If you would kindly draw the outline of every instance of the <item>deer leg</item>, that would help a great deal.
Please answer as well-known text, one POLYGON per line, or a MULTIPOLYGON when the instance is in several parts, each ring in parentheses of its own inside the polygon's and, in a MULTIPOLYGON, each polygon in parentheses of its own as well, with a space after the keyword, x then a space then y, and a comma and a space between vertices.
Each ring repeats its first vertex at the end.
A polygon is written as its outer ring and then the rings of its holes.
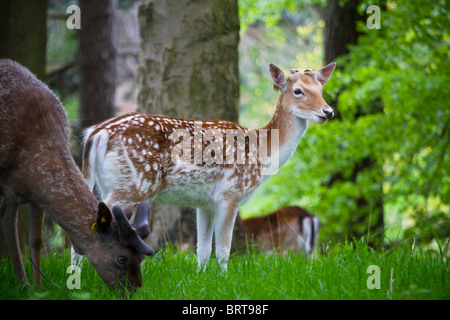
POLYGON ((232 204, 220 203, 216 211, 215 232, 215 238, 216 242, 215 245, 216 255, 218 259, 220 265, 225 271, 227 268, 227 264, 231 248, 233 229, 238 209, 236 205, 232 204))
POLYGON ((31 257, 33 264, 33 281, 39 286, 41 286, 41 272, 40 274, 41 266, 41 261, 40 257, 42 245, 44 219, 45 215, 44 211, 32 203, 30 205, 30 228, 29 239, 31 251, 31 257))
POLYGON ((17 278, 19 282, 27 282, 26 274, 24 268, 19 242, 17 225, 18 221, 18 205, 15 201, 9 200, 5 197, 0 207, 0 214, 2 219, 4 232, 5 234, 7 244, 10 250, 14 270, 17 278))
POLYGON ((199 269, 203 268, 206 264, 209 259, 211 253, 212 247, 213 225, 214 219, 214 215, 211 211, 199 208, 197 210, 197 245, 198 267, 199 269))
POLYGON ((82 265, 83 257, 84 256, 77 253, 72 244, 71 249, 71 264, 74 265, 81 267, 82 265))

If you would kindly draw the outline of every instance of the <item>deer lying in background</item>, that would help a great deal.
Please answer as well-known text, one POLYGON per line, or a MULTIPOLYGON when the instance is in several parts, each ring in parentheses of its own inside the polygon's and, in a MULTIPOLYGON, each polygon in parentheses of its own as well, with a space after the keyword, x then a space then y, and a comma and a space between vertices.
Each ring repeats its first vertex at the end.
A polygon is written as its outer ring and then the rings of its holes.
POLYGON ((312 254, 318 236, 319 228, 319 223, 318 218, 302 208, 297 206, 288 206, 280 209, 272 213, 265 216, 241 219, 242 225, 246 232, 247 237, 252 239, 254 243, 258 244, 261 251, 273 250, 278 251, 285 249, 289 249, 296 251, 304 252, 308 255, 312 254))
POLYGON ((232 232, 238 208, 270 174, 274 172, 291 157, 308 126, 308 119, 321 124, 333 116, 333 110, 322 98, 323 85, 330 79, 336 63, 332 63, 315 72, 309 69, 303 73, 293 69, 288 78, 278 66, 270 63, 270 72, 275 88, 281 92, 273 118, 268 125, 260 129, 248 129, 227 121, 194 121, 132 113, 116 117, 89 128, 85 133, 83 164, 83 173, 91 189, 96 184, 106 205, 125 205, 144 200, 154 200, 158 202, 197 207, 197 251, 199 267, 208 261, 211 252, 213 230, 216 238, 216 254, 222 267, 226 269, 232 238, 232 232))
POLYGON ((113 287, 117 285, 136 287, 141 285, 140 263, 144 255, 150 255, 154 251, 142 241, 150 232, 148 223, 150 210, 146 203, 139 204, 134 223, 132 227, 120 207, 112 207, 112 213, 103 202, 99 202, 91 191, 71 155, 68 146, 68 122, 64 109, 57 97, 27 69, 19 64, 10 60, 0 59, 0 193, 4 198, 0 208, 0 212, 7 243, 10 249, 15 273, 20 282, 27 282, 19 245, 17 223, 18 214, 17 209, 20 203, 31 202, 31 217, 30 236, 31 258, 34 265, 33 278, 37 284, 41 285, 40 260, 44 211, 66 231, 77 253, 86 255, 104 282, 113 287))

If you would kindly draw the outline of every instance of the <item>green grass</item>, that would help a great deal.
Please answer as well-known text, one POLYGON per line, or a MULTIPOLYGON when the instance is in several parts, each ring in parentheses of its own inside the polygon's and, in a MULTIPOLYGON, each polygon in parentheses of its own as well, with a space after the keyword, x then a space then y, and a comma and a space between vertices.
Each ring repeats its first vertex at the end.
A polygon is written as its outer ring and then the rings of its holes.
MULTIPOLYGON (((409 248, 401 247, 389 252, 370 251, 361 241, 358 245, 348 244, 339 244, 327 250, 326 256, 317 253, 311 260, 302 255, 289 254, 285 257, 252 253, 231 256, 226 274, 221 271, 215 260, 210 261, 204 272, 197 272, 196 256, 193 252, 178 252, 173 248, 158 252, 154 257, 145 259, 142 266, 143 278, 143 285, 130 299, 188 299, 192 300, 239 299, 259 300, 337 299, 450 299, 449 267, 445 257, 430 251, 426 252, 411 252, 409 248), (380 269, 380 289, 368 289, 366 282, 370 275, 366 269, 371 265, 377 265, 380 269), (391 290, 391 269, 393 281, 391 290)), ((117 291, 109 290, 89 263, 85 262, 81 276, 81 290, 67 290, 66 283, 68 276, 66 270, 70 263, 70 255, 68 251, 43 257, 43 272, 53 283, 43 279, 43 289, 18 284, 14 277, 11 263, 7 261, 0 264, 0 299, 123 299, 117 291)), ((27 275, 31 280, 32 266, 27 259, 25 264, 27 275)))

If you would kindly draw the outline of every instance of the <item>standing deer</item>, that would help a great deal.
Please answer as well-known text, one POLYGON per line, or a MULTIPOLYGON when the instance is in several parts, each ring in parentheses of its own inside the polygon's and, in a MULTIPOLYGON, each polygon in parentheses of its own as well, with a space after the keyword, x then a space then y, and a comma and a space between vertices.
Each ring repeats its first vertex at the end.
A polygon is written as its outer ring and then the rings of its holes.
POLYGON ((143 255, 150 255, 154 251, 142 241, 150 232, 148 223, 150 210, 146 203, 139 204, 132 227, 120 207, 112 207, 112 213, 103 202, 99 202, 91 191, 71 155, 68 146, 68 121, 63 107, 57 97, 27 69, 19 64, 10 60, 0 58, 0 194, 4 197, 0 210, 6 240, 11 253, 14 270, 17 278, 21 282, 27 282, 19 245, 17 223, 18 215, 17 208, 20 203, 31 202, 31 217, 30 236, 31 258, 34 265, 33 278, 37 284, 41 285, 40 260, 44 211, 66 231, 77 253, 86 255, 104 282, 111 286, 126 286, 134 288, 141 285, 141 275, 140 266, 143 255))
POLYGON ((308 119, 321 124, 333 116, 333 110, 322 98, 322 86, 330 79, 336 63, 332 63, 315 72, 308 68, 302 73, 295 69, 288 78, 276 64, 270 64, 270 73, 276 90, 281 92, 274 115, 269 124, 260 129, 248 129, 227 121, 194 121, 132 113, 113 118, 89 128, 85 133, 83 163, 83 173, 91 189, 97 184, 102 198, 107 205, 124 205, 145 200, 154 200, 165 203, 197 207, 197 253, 199 267, 208 262, 211 251, 213 231, 216 239, 216 254, 222 267, 226 269, 232 238, 232 231, 239 206, 246 201, 260 184, 291 157, 308 126, 308 119))
POLYGON ((264 216, 245 219, 240 219, 247 236, 259 245, 259 249, 263 251, 272 249, 278 251, 285 249, 304 252, 308 255, 312 254, 318 236, 319 226, 318 218, 302 208, 297 206, 288 206, 264 216))

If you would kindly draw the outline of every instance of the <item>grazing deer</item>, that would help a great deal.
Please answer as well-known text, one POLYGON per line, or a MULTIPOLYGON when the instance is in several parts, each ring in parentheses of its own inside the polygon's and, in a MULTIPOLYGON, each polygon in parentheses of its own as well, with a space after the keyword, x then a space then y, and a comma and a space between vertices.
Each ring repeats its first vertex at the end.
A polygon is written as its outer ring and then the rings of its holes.
POLYGON ((329 79, 335 67, 334 62, 315 72, 309 69, 303 73, 293 69, 287 78, 278 66, 270 63, 270 73, 276 90, 281 92, 274 115, 269 124, 260 129, 248 129, 227 121, 194 121, 132 113, 113 118, 89 128, 85 133, 83 163, 83 173, 91 189, 97 185, 103 199, 107 205, 124 205, 145 200, 154 200, 158 202, 197 207, 197 251, 199 267, 208 261, 211 251, 213 231, 216 238, 216 254, 222 267, 226 270, 231 244, 233 227, 239 206, 247 200, 257 187, 291 157, 308 126, 308 119, 321 124, 333 116, 333 110, 322 98, 322 87, 329 79))
POLYGON ((40 257, 44 211, 66 231, 77 253, 86 255, 104 282, 111 286, 121 285, 133 288, 141 285, 141 275, 140 266, 143 255, 150 255, 154 251, 142 241, 150 232, 148 222, 151 210, 146 203, 139 204, 133 226, 131 225, 120 207, 113 207, 111 212, 103 202, 99 202, 91 191, 71 155, 68 146, 68 121, 63 107, 57 97, 27 69, 19 64, 10 60, 0 59, 0 194, 4 197, 0 210, 6 240, 11 253, 14 270, 17 278, 21 282, 27 282, 19 245, 17 223, 18 214, 17 209, 20 203, 31 202, 31 217, 30 236, 31 258, 34 266, 33 279, 39 285, 41 284, 40 257))
POLYGON ((241 223, 248 237, 258 244, 261 251, 273 250, 278 251, 282 249, 290 249, 293 251, 299 251, 304 252, 308 255, 312 254, 318 236, 319 228, 319 223, 318 218, 302 208, 297 206, 288 206, 280 209, 265 216, 241 219, 241 223))

